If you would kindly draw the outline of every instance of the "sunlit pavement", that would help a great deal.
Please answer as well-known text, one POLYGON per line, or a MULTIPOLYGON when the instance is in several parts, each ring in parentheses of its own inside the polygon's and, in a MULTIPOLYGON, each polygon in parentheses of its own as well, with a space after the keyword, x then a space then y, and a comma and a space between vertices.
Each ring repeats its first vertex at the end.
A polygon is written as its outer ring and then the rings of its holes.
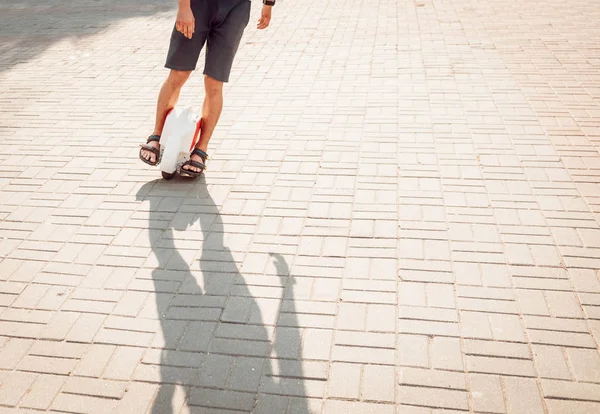
MULTIPOLYGON (((256 2, 225 93, 225 109, 209 149, 210 158, 204 179, 161 181, 160 172, 138 161, 139 146, 152 131, 156 94, 167 72, 163 67, 175 13, 176 0, 3 1, 0 7, 0 413, 51 411, 75 413, 352 413, 447 414, 460 412, 584 414, 600 412, 600 69, 600 8, 597 1, 441 1, 278 0, 268 31, 255 30, 261 2, 256 2)), ((202 61, 182 95, 181 105, 202 106, 202 61)))

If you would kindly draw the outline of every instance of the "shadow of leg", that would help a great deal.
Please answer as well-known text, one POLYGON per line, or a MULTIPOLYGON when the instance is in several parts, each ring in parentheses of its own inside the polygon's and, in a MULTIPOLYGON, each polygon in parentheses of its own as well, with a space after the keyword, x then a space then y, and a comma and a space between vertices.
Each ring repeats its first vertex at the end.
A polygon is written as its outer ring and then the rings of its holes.
POLYGON ((311 412, 307 401, 308 393, 305 386, 305 377, 302 359, 302 333, 297 320, 295 307, 293 286, 294 280, 286 260, 280 253, 270 253, 280 285, 282 288, 281 303, 278 311, 272 352, 270 357, 275 358, 275 363, 269 364, 261 381, 260 393, 255 413, 288 413, 307 414, 311 412))
MULTIPOLYGON (((157 335, 141 366, 142 376, 159 383, 159 390, 151 410, 152 414, 168 414, 180 412, 188 390, 192 383, 203 356, 199 350, 191 351, 187 349, 184 337, 189 341, 194 332, 193 318, 187 318, 180 305, 182 300, 178 294, 183 282, 193 280, 188 262, 175 246, 175 231, 193 224, 193 214, 187 222, 182 222, 173 207, 177 198, 183 200, 192 187, 186 186, 167 188, 161 180, 145 184, 138 192, 138 200, 148 201, 148 236, 156 267, 152 272, 156 301, 156 315, 160 321, 161 336, 157 335), (178 392, 178 387, 184 387, 184 393, 178 392)), ((204 292, 196 283, 192 289, 194 297, 201 298, 204 292)))
POLYGON ((202 178, 199 182, 177 186, 149 183, 140 190, 138 198, 149 202, 150 243, 158 266, 151 272, 156 292, 157 311, 162 330, 162 338, 157 338, 152 351, 161 357, 144 361, 149 370, 153 369, 161 374, 156 379, 161 386, 152 408, 152 414, 180 412, 183 406, 185 412, 202 413, 220 409, 247 412, 283 412, 308 413, 301 355, 301 335, 296 315, 289 267, 282 255, 274 254, 275 275, 254 274, 242 275, 238 265, 244 252, 234 254, 226 245, 223 219, 202 178), (267 279, 281 287, 279 297, 261 294, 261 279, 267 279), (188 255, 191 246, 201 247, 199 263, 188 255), (174 202, 173 197, 182 199, 180 204, 174 202), (178 392, 177 386, 182 386, 185 392, 178 392), (166 226, 157 225, 162 221, 168 221, 166 226), (175 244, 186 246, 178 249, 175 244))

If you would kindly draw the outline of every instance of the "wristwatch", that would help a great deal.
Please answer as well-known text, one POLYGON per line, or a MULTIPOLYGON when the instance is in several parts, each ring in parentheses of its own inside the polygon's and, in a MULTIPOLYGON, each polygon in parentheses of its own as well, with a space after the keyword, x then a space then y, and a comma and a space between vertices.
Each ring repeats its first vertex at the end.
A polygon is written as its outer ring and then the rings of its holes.
POLYGON ((274 1, 276 0, 263 0, 263 4, 269 6, 274 6, 276 2, 274 1))

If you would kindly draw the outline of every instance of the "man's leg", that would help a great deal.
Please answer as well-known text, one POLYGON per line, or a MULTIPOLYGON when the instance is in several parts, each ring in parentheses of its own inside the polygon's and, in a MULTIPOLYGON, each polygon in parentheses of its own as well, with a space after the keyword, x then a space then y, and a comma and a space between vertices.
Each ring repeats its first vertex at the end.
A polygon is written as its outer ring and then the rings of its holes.
MULTIPOLYGON (((228 82, 234 58, 238 48, 245 28, 249 22, 251 4, 249 0, 232 0, 219 3, 220 11, 219 16, 224 16, 224 20, 217 22, 208 33, 206 58, 204 71, 205 97, 202 109, 202 120, 201 135, 196 148, 206 153, 209 142, 220 116, 223 105, 223 83, 228 82)), ((185 163, 181 168, 198 173, 203 169, 185 163)), ((195 154, 191 156, 191 161, 203 163, 202 157, 195 154)))
MULTIPOLYGON (((206 153, 210 139, 217 124, 223 107, 223 82, 215 79, 205 74, 204 80, 205 90, 205 96, 202 108, 202 124, 200 137, 198 142, 196 148, 200 149, 206 153)), ((199 172, 202 169, 189 165, 185 165, 183 169, 199 172)), ((191 159, 199 162, 203 162, 200 156, 192 154, 191 159)))
MULTIPOLYGON (((181 89, 191 74, 191 71, 181 71, 171 70, 168 77, 163 84, 160 91, 157 104, 155 125, 153 135, 161 135, 164 126, 166 115, 171 108, 174 108, 178 100, 181 89)), ((141 154, 147 160, 154 162, 155 160, 155 156, 152 152, 142 149, 141 154)), ((153 141, 148 144, 158 149, 160 143, 153 141)))

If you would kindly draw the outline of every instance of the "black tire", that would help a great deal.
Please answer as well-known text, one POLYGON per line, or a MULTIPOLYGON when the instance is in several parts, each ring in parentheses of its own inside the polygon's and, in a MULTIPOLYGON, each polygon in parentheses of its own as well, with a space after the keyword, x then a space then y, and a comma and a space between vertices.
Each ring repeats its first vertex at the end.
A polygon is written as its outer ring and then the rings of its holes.
POLYGON ((162 177, 166 180, 171 180, 175 175, 175 173, 169 173, 162 171, 162 177))

